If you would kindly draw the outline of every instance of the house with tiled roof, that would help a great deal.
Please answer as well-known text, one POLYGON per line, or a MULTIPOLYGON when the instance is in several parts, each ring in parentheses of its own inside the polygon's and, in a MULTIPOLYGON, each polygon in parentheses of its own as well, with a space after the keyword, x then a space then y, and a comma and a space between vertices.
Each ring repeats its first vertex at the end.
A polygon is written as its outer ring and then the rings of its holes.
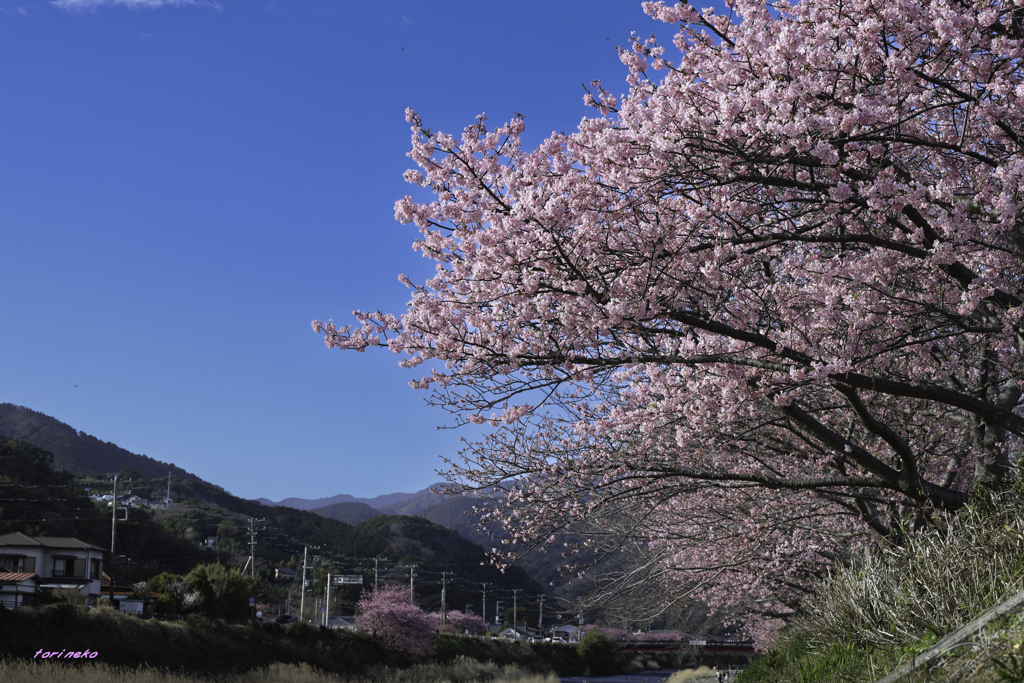
POLYGON ((34 596, 40 591, 39 587, 42 582, 42 578, 34 572, 0 572, 0 604, 8 608, 15 608, 34 602, 34 596))
POLYGON ((100 595, 104 548, 70 537, 34 537, 17 532, 0 535, 0 603, 11 608, 34 603, 37 595, 42 591, 61 589, 78 590, 87 597, 95 599, 100 595))

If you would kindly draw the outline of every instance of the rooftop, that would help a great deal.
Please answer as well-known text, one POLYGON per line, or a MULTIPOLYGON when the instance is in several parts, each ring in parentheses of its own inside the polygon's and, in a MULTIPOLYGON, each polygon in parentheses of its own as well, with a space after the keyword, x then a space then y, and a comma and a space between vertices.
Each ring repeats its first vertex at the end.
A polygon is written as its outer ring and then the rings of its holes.
POLYGON ((65 549, 93 550, 103 552, 107 549, 70 537, 33 537, 17 532, 7 534, 0 535, 0 550, 3 546, 42 547, 65 549))

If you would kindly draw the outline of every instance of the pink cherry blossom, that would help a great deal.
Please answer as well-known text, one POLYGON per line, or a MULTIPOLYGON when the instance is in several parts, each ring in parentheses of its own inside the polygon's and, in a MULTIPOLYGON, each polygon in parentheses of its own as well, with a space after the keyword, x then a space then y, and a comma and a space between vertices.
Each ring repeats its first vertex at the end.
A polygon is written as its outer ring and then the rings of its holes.
POLYGON ((414 660, 424 657, 432 652, 432 644, 434 621, 428 614, 411 602, 409 589, 401 586, 381 586, 380 588, 364 595, 357 604, 356 626, 361 630, 368 631, 388 649, 414 660))
POLYGON ((360 350, 381 345, 403 355, 406 368, 433 361, 431 374, 414 383, 461 423, 490 424, 490 433, 448 464, 453 491, 481 491, 494 498, 482 522, 502 522, 515 548, 559 549, 576 572, 578 546, 559 539, 582 526, 594 531, 593 546, 635 546, 660 557, 662 584, 713 605, 762 615, 753 628, 765 635, 798 609, 802 591, 837 562, 851 562, 883 539, 897 543, 916 527, 963 507, 970 485, 1000 486, 1020 451, 1024 278, 1024 6, 1010 0, 803 0, 797 3, 733 0, 729 17, 681 4, 644 3, 646 14, 678 26, 673 54, 650 41, 634 39, 623 55, 630 91, 620 102, 595 83, 588 97, 598 114, 528 151, 521 145, 522 117, 490 130, 481 117, 459 137, 429 131, 411 109, 413 183, 433 191, 434 201, 399 200, 395 216, 421 231, 415 248, 438 265, 435 277, 413 286, 404 314, 356 312, 356 328, 314 321, 329 347, 360 350))

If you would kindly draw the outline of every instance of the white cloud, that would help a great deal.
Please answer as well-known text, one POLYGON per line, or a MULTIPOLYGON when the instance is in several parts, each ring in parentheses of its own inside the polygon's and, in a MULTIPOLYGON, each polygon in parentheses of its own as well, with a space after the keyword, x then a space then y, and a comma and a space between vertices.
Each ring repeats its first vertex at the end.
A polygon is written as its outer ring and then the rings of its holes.
POLYGON ((220 3, 209 0, 52 0, 53 5, 64 10, 75 11, 92 11, 105 6, 119 6, 133 9, 138 8, 156 9, 162 7, 181 7, 186 6, 205 7, 219 10, 224 9, 220 3))

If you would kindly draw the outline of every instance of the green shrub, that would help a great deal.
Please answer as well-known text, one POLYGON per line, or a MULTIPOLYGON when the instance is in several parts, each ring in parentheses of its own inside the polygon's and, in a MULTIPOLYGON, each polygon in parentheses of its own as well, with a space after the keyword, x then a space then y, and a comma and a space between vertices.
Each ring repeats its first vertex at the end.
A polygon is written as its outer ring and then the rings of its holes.
POLYGON ((589 669, 591 675, 598 676, 614 675, 619 669, 618 655, 619 645, 616 641, 596 628, 589 630, 577 646, 577 651, 589 669))

